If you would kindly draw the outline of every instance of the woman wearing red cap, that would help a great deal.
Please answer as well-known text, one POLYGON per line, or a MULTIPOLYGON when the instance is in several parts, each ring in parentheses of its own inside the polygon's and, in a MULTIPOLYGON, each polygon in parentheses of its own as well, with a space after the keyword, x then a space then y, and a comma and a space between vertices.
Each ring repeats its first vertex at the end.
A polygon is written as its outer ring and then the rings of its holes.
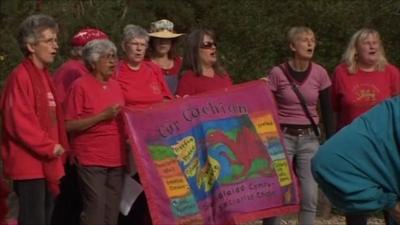
MULTIPOLYGON (((72 48, 71 51, 71 58, 57 69, 53 77, 55 85, 56 97, 63 103, 74 81, 82 76, 90 74, 82 58, 82 50, 87 43, 93 40, 109 39, 105 33, 98 29, 92 28, 84 28, 74 35, 71 41, 72 48)), ((65 168, 66 176, 61 181, 61 194, 56 200, 55 208, 53 213, 52 224, 62 225, 79 224, 81 209, 82 211, 82 205, 78 187, 77 174, 76 168, 73 163, 67 162, 65 168)))
POLYGON ((99 29, 91 28, 86 28, 81 30, 76 34, 73 37, 71 41, 72 48, 71 51, 71 58, 57 69, 53 77, 55 85, 56 90, 56 94, 60 101, 63 102, 65 97, 68 93, 69 89, 73 82, 75 80, 81 76, 88 73, 88 71, 84 65, 82 58, 82 49, 89 41, 99 39, 109 39, 107 35, 99 29))
POLYGON ((182 62, 182 58, 176 55, 175 48, 179 37, 184 34, 174 33, 174 25, 170 20, 162 19, 164 20, 159 20, 152 23, 151 24, 149 36, 150 36, 148 52, 148 56, 151 61, 156 64, 160 66, 163 72, 168 86, 171 92, 175 94, 176 90, 178 81, 178 73, 180 69, 182 62))

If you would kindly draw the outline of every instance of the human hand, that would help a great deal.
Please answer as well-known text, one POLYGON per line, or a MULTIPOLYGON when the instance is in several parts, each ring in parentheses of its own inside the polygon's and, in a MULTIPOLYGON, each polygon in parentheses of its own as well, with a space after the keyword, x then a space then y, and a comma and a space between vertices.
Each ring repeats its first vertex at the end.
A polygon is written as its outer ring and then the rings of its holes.
POLYGON ((54 147, 53 151, 53 155, 57 157, 60 157, 65 151, 65 150, 60 144, 56 144, 54 147))
POLYGON ((263 77, 259 79, 266 82, 269 82, 269 78, 267 77, 263 77))
POLYGON ((181 95, 176 95, 174 96, 178 99, 181 98, 185 98, 189 97, 189 95, 179 96, 181 95))
POLYGON ((102 115, 103 120, 107 120, 115 118, 117 116, 121 109, 121 105, 120 104, 116 104, 114 105, 109 107, 104 110, 101 115, 102 115))
POLYGON ((395 206, 389 210, 389 212, 391 216, 396 222, 398 225, 400 222, 400 202, 397 202, 395 206))

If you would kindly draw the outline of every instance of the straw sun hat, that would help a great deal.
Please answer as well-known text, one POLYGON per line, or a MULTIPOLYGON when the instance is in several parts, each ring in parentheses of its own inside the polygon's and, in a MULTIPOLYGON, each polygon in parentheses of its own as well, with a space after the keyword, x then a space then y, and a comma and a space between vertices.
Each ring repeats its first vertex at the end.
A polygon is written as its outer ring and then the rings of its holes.
POLYGON ((150 28, 149 35, 150 37, 161 38, 176 38, 184 34, 181 33, 175 33, 173 29, 174 28, 174 24, 170 21, 165 19, 163 19, 151 23, 150 28))

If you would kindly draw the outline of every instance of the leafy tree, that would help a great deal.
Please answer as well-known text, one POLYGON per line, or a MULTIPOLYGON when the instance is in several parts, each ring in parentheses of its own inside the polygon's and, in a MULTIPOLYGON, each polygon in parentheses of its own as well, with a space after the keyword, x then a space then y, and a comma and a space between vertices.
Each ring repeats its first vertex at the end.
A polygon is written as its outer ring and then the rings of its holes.
POLYGON ((164 18, 169 19, 175 23, 175 27, 178 32, 189 33, 192 29, 201 27, 213 29, 217 35, 220 57, 236 83, 252 80, 264 76, 271 67, 287 59, 290 55, 287 46, 286 33, 291 26, 304 25, 311 27, 317 35, 318 45, 314 60, 323 65, 330 71, 337 65, 351 35, 357 30, 363 27, 373 27, 380 31, 389 60, 396 65, 400 60, 400 47, 398 23, 400 16, 400 1, 386 0, 381 1, 371 0, 338 0, 334 1, 318 0, 305 0, 301 1, 285 0, 169 0, 65 0, 61 1, 49 0, 1 0, 0 7, 1 34, 0 39, 0 81, 2 81, 20 61, 23 56, 19 50, 15 37, 19 23, 29 15, 36 13, 44 13, 53 16, 60 24, 59 42, 61 47, 60 52, 53 69, 59 65, 68 58, 70 37, 81 28, 89 26, 100 28, 108 33, 114 42, 119 46, 122 30, 125 25, 130 23, 140 25, 145 28, 149 27, 150 22, 164 18))

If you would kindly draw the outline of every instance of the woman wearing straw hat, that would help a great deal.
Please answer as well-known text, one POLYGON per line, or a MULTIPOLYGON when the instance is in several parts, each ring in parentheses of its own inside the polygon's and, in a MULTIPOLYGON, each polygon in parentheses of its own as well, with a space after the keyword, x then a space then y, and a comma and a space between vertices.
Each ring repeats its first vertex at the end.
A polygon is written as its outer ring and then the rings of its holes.
POLYGON ((178 81, 177 76, 182 63, 182 58, 176 55, 175 48, 179 38, 182 34, 174 32, 174 25, 170 20, 162 19, 151 23, 149 36, 150 36, 148 52, 148 59, 154 63, 160 66, 165 76, 166 81, 171 93, 175 93, 176 91, 178 81))

